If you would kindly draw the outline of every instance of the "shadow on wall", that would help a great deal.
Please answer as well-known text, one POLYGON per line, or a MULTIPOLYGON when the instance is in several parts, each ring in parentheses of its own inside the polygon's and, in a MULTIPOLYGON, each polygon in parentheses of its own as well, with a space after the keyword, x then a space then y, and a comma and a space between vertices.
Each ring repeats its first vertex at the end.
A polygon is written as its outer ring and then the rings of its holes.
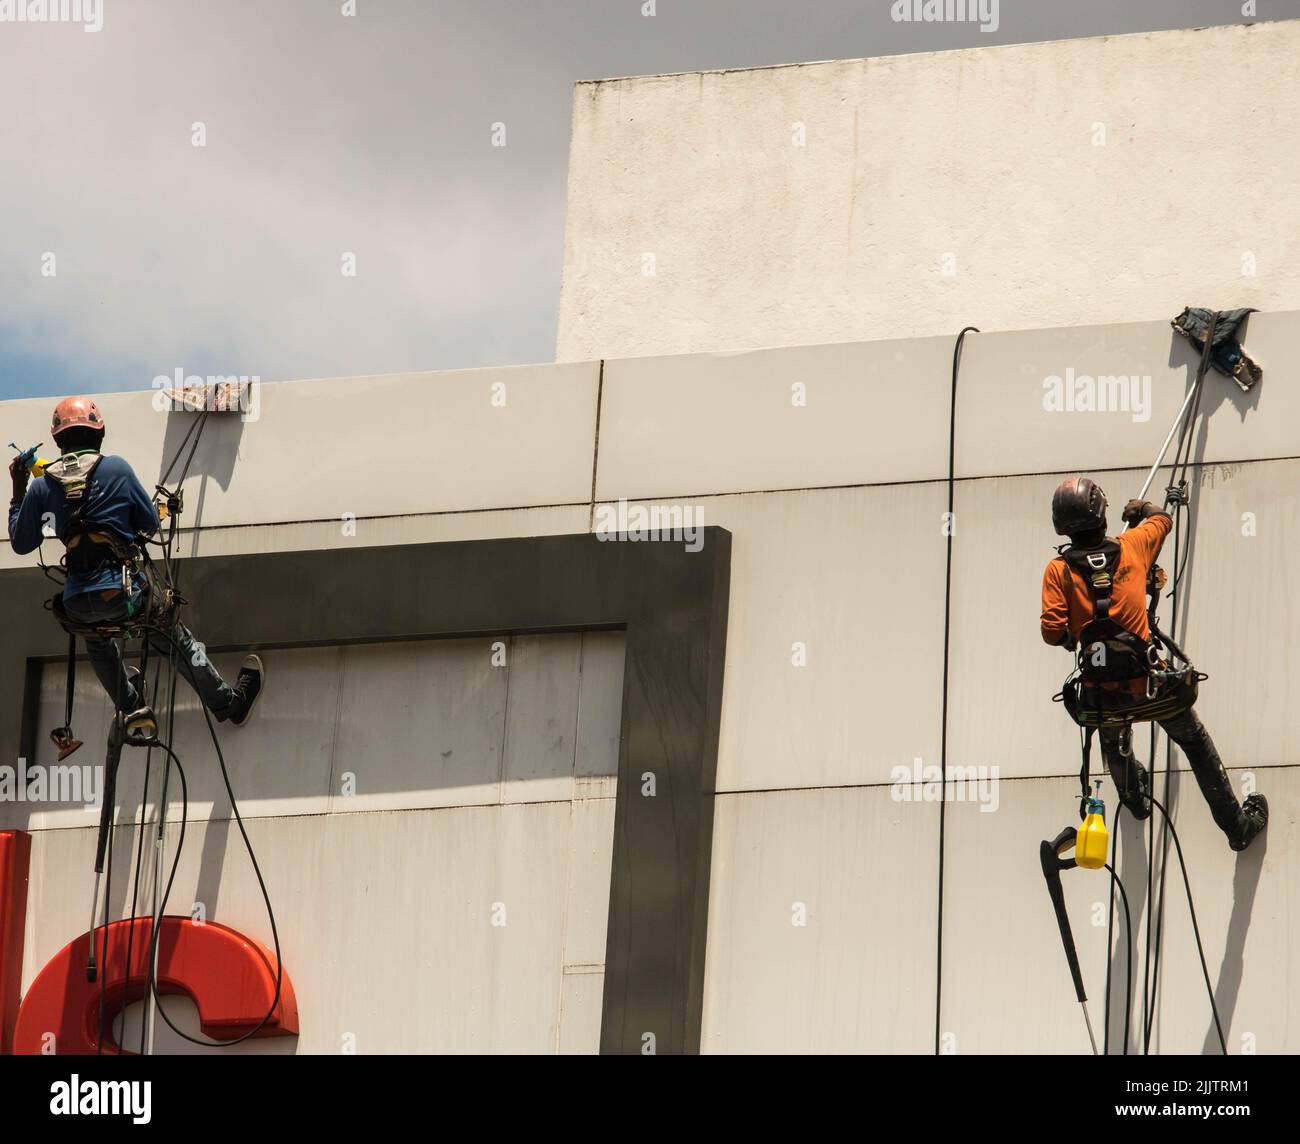
MULTIPOLYGON (((1181 465, 1178 473, 1186 472, 1189 483, 1188 494, 1189 499, 1181 530, 1186 536, 1174 536, 1178 543, 1179 579, 1194 582, 1192 574, 1196 559, 1196 539, 1199 534, 1199 498, 1191 482, 1203 482, 1213 476, 1213 467, 1204 468, 1211 416, 1219 406, 1230 404, 1235 407, 1241 421, 1258 408, 1261 388, 1267 384, 1267 376, 1248 392, 1241 389, 1235 382, 1209 367, 1198 402, 1199 406, 1194 437, 1189 450, 1191 464, 1185 471, 1181 465)), ((1186 372, 1185 392, 1192 386, 1198 369, 1201 355, 1186 339, 1174 333, 1169 358, 1170 366, 1182 364, 1186 372)), ((1172 475, 1169 466, 1180 444, 1176 438, 1148 494, 1148 498, 1162 504, 1172 475)), ((1176 623, 1171 621, 1170 633, 1177 642, 1186 639, 1187 608, 1178 608, 1176 623)), ((1249 321, 1247 317, 1238 330, 1238 338, 1245 342, 1249 321)))
MULTIPOLYGON (((1160 933, 1162 952, 1168 952, 1168 938, 1160 916, 1186 908, 1185 892, 1175 846, 1161 834, 1161 816, 1155 811, 1155 851, 1167 854, 1163 876, 1159 860, 1152 869, 1148 859, 1148 826, 1123 813, 1119 820, 1122 859, 1119 867, 1135 928, 1148 916, 1148 875, 1153 878, 1155 933, 1160 933)), ((1206 963, 1213 987, 1216 1007, 1230 1054, 1234 1053, 1232 1029, 1244 972, 1244 952, 1268 841, 1267 831, 1246 852, 1235 856, 1232 909, 1218 961, 1207 948, 1206 963)), ((1114 917, 1117 938, 1109 968, 1109 1041, 1111 1054, 1122 1053, 1125 1006, 1123 987, 1131 957, 1129 1054, 1144 1053, 1144 1004, 1150 1009, 1150 986, 1145 977, 1147 952, 1145 931, 1139 928, 1125 940, 1123 913, 1117 896, 1114 917)), ((1201 1050, 1204 1055, 1221 1055, 1218 1033, 1198 971, 1195 995, 1186 999, 1189 1006, 1204 1005, 1207 1023, 1201 1050)), ((1174 771, 1160 798, 1176 818, 1185 771, 1174 771)), ((1159 1052, 1160 1004, 1156 1004, 1150 1049, 1159 1052)), ((1166 973, 1152 961, 1152 971, 1158 974, 1157 993, 1164 993, 1166 973)))
MULTIPOLYGON (((263 652, 269 686, 253 720, 244 728, 216 725, 219 739, 244 819, 278 815, 382 811, 612 797, 619 756, 625 638, 620 630, 566 634, 415 641, 263 652)), ((173 746, 186 771, 190 822, 208 820, 198 878, 198 900, 216 903, 229 845, 241 849, 222 775, 198 700, 183 681, 178 684, 173 746)), ((158 794, 162 760, 134 750, 125 752, 118 781, 119 829, 115 831, 110 902, 121 915, 130 907, 146 771, 149 767, 149 817, 158 794)), ((97 768, 109 725, 109 705, 94 677, 82 671, 78 679, 78 728, 86 744, 67 764, 97 768)), ((98 820, 80 802, 7 804, 4 825, 30 829, 93 826, 98 820)), ((40 727, 63 709, 63 667, 50 663, 42 674, 40 727)), ((169 780, 169 823, 180 820, 180 784, 174 771, 169 780)), ((49 772, 56 762, 53 745, 43 738, 33 764, 49 772)), ((227 680, 235 676, 241 653, 212 657, 227 680)), ((152 824, 145 831, 146 894, 150 886, 152 824)))
MULTIPOLYGON (((1127 1007, 1130 1025, 1128 1053, 1141 1052, 1143 1021, 1143 992, 1142 971, 1144 950, 1138 943, 1138 933, 1121 931, 1121 941, 1115 941, 1109 971, 1110 997, 1106 1041, 1112 1054, 1122 1050, 1124 1025, 1127 1007), (1128 994, 1127 1001, 1121 985, 1127 981, 1128 994), (1133 976, 1128 978, 1132 966, 1133 976)), ((1129 915, 1135 926, 1146 913, 1148 868, 1145 834, 1146 826, 1121 810, 1117 810, 1116 824, 1121 840, 1122 860, 1118 867, 1121 879, 1128 893, 1129 915)), ((1117 896, 1112 917, 1114 927, 1125 926, 1125 918, 1117 896)))
POLYGON ((193 412, 175 411, 168 413, 162 458, 156 483, 174 490, 181 484, 182 475, 201 478, 194 504, 186 504, 181 523, 188 531, 201 527, 208 480, 214 481, 223 492, 229 489, 245 425, 243 418, 239 413, 211 413, 206 415, 193 412))
MULTIPOLYGON (((1268 844, 1267 830, 1247 851, 1238 857, 1233 880, 1233 902, 1215 989, 1215 1000, 1229 1053, 1240 1052, 1240 1045, 1235 1049, 1231 1042, 1232 1026, 1244 970, 1244 951, 1253 908, 1268 844)), ((1202 1054, 1216 1054, 1220 1052, 1217 1032, 1211 1015, 1202 1047, 1202 1054)))
MULTIPOLYGON (((1180 584, 1194 584, 1200 504, 1199 485, 1214 478, 1214 465, 1205 466, 1209 419, 1220 406, 1232 404, 1242 422, 1259 407, 1261 389, 1269 382, 1265 362, 1266 377, 1250 391, 1243 391, 1233 380, 1210 368, 1204 382, 1190 448, 1188 503, 1177 530, 1166 545, 1162 562, 1171 576, 1166 592, 1166 626, 1175 639, 1188 648, 1189 607, 1196 594, 1182 600, 1174 589, 1180 584)), ((1166 854, 1166 862, 1147 862, 1147 826, 1123 813, 1118 826, 1122 858, 1119 864, 1135 926, 1148 916, 1148 905, 1154 904, 1155 934, 1160 934, 1170 909, 1186 909, 1181 872, 1172 843, 1163 836, 1161 817, 1155 814, 1156 852, 1166 854), (1148 876, 1153 878, 1154 903, 1148 902, 1148 876)), ((1267 842, 1267 833, 1246 853, 1237 857, 1233 877, 1234 899, 1220 958, 1207 949, 1207 965, 1225 1038, 1230 1041, 1244 970, 1244 952, 1267 842)), ((1109 966, 1110 1002, 1107 1014, 1110 1052, 1122 1052, 1126 1002, 1124 984, 1131 960, 1133 975, 1127 1000, 1131 1007, 1129 1053, 1143 1053, 1148 994, 1146 932, 1125 935, 1123 913, 1117 899, 1112 920, 1116 932, 1109 966)), ((1185 339, 1175 334, 1171 336, 1169 366, 1186 370, 1184 395, 1194 382, 1202 354, 1185 339)), ((1175 437, 1146 496, 1162 504, 1170 481, 1178 479, 1170 467, 1180 444, 1175 437)), ((1202 991, 1187 1003, 1204 1005, 1207 1012, 1202 1052, 1217 1056, 1221 1051, 1214 1019, 1202 991)), ((1162 798, 1176 819, 1183 772, 1173 772, 1162 798)), ((1155 1005, 1151 1050, 1158 1049, 1160 1006, 1155 1005)), ((1165 765, 1162 735, 1157 752, 1157 767, 1165 765)), ((1165 972, 1161 970, 1157 989, 1163 989, 1165 972)), ((1237 336, 1246 341, 1245 323, 1237 336)))
MULTIPOLYGON (((1249 391, 1244 391, 1231 379, 1219 373, 1211 366, 1207 372, 1206 385, 1201 398, 1200 411, 1207 419, 1221 405, 1230 403, 1237 408, 1240 420, 1244 422, 1248 413, 1258 408, 1262 387, 1268 383, 1268 363, 1262 362, 1264 375, 1261 381, 1249 391)), ((1186 372, 1185 392, 1191 386, 1199 366, 1201 351, 1184 337, 1176 333, 1171 333, 1171 344, 1168 362, 1169 367, 1183 366, 1186 372)), ((1249 314, 1241 323, 1236 332, 1236 339, 1244 346, 1248 344, 1250 318, 1249 314)), ((1197 459, 1201 459, 1202 454, 1198 452, 1197 459)))

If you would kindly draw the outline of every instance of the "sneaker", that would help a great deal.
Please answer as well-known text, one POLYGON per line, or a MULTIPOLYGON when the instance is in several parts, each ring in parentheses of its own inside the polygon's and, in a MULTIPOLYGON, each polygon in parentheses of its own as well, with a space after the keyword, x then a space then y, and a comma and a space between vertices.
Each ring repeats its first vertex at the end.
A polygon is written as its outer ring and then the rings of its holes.
POLYGON ((265 683, 265 668, 259 656, 250 654, 242 662, 234 688, 235 697, 228 711, 227 717, 235 726, 244 726, 248 721, 265 683))
POLYGON ((1242 807, 1242 825, 1239 829, 1237 836, 1229 840, 1231 849, 1238 852, 1245 850, 1257 836, 1263 832, 1268 822, 1268 802, 1263 794, 1253 794, 1247 797, 1242 807))

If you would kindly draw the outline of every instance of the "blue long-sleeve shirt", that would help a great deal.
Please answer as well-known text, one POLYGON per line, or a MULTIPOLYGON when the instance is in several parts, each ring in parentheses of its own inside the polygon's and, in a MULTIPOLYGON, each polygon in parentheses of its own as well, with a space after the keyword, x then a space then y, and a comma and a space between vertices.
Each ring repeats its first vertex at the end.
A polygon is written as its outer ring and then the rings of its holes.
MULTIPOLYGON (((159 519, 152 501, 127 461, 120 457, 105 455, 96 467, 89 484, 84 520, 102 531, 112 532, 124 540, 133 542, 138 533, 152 534, 159 526, 159 519)), ((28 554, 40 547, 46 522, 53 523, 54 533, 61 542, 67 538, 68 514, 66 499, 62 484, 43 475, 32 481, 21 503, 11 503, 9 513, 9 537, 12 548, 19 556, 28 554)), ((63 591, 65 599, 92 591, 121 586, 121 572, 107 567, 99 572, 69 575, 63 591)))

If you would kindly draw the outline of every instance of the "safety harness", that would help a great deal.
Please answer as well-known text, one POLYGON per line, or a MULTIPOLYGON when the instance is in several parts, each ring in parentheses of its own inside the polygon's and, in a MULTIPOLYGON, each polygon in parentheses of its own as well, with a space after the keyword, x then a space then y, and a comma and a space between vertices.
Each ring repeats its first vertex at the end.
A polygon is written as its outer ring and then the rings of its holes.
POLYGON ((1197 700, 1200 680, 1208 677, 1196 670, 1178 645, 1159 628, 1155 614, 1164 572, 1154 564, 1146 587, 1150 597, 1148 620, 1151 636, 1146 641, 1110 617, 1115 576, 1120 556, 1120 543, 1108 537, 1093 547, 1068 545, 1057 551, 1061 559, 1081 577, 1093 602, 1093 617, 1080 633, 1075 670, 1054 700, 1062 701, 1076 723, 1086 729, 1126 727, 1135 722, 1167 720, 1189 709, 1197 700), (1128 683, 1136 679, 1145 679, 1145 695, 1138 703, 1130 703, 1131 691, 1105 689, 1102 684, 1128 683))
POLYGON ((1118 541, 1108 538, 1093 546, 1066 545, 1057 550, 1060 558, 1083 579, 1093 604, 1093 617, 1080 632, 1075 669, 1053 701, 1062 701, 1075 723, 1083 729, 1080 781, 1082 806, 1089 796, 1090 759, 1093 734, 1100 728, 1121 730, 1120 753, 1129 755, 1132 723, 1169 720, 1192 708, 1198 698, 1200 681, 1208 677, 1197 671, 1180 647, 1158 627, 1156 612, 1165 575, 1158 565, 1152 565, 1147 581, 1149 638, 1144 640, 1111 617, 1112 596, 1121 550, 1118 541), (1137 679, 1145 679, 1145 695, 1134 703, 1132 692, 1125 687, 1108 689, 1105 684, 1127 684, 1137 679))
MULTIPOLYGON (((61 762, 82 745, 71 730, 76 680, 77 635, 91 639, 131 639, 144 636, 150 628, 170 631, 181 601, 166 576, 160 574, 147 549, 147 536, 129 542, 87 517, 94 475, 103 457, 95 451, 68 454, 45 469, 45 475, 63 487, 66 506, 65 552, 60 565, 65 574, 87 575, 110 569, 119 570, 127 611, 126 622, 81 623, 72 619, 65 610, 62 590, 45 603, 69 636, 67 661, 64 724, 49 733, 61 762), (138 581, 143 585, 144 609, 137 616, 132 592, 138 581)), ((128 742, 145 743, 157 734, 156 720, 148 707, 124 715, 124 733, 128 742)), ((167 495, 171 520, 179 510, 179 496, 167 495)), ((147 664, 149 642, 144 637, 142 672, 147 664)))

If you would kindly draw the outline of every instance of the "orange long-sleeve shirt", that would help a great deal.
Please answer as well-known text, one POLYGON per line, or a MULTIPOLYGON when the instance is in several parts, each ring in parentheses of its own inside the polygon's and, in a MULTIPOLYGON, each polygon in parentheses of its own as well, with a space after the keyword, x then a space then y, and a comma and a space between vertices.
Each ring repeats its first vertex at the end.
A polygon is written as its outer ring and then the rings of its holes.
MULTIPOLYGON (((1146 585, 1150 567, 1155 561, 1172 526, 1171 517, 1159 512, 1117 537, 1121 552, 1114 577, 1110 617, 1123 627, 1144 639, 1150 638, 1146 610, 1146 585)), ((1047 564, 1043 575, 1040 629, 1044 642, 1059 646, 1067 632, 1076 638, 1093 616, 1092 599, 1084 580, 1058 556, 1047 564)))

